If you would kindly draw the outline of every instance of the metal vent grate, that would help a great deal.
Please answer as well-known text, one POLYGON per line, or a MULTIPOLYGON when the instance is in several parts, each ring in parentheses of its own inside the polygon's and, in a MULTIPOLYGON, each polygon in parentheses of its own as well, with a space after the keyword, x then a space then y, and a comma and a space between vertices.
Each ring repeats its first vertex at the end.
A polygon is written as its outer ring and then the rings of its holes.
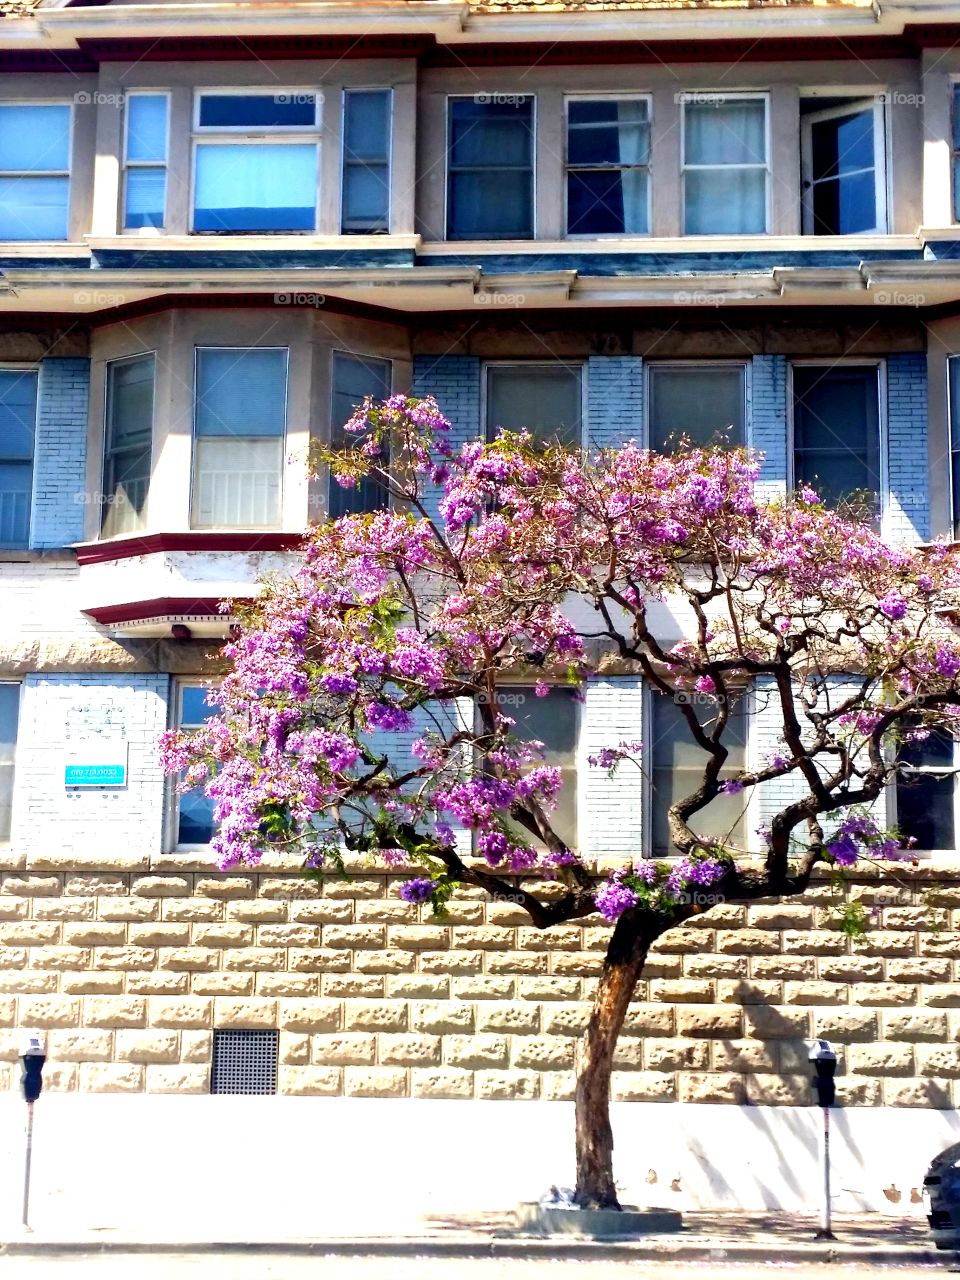
POLYGON ((279 1035, 278 1030, 252 1030, 223 1029, 214 1031, 211 1094, 275 1094, 277 1090, 277 1070, 279 1035))

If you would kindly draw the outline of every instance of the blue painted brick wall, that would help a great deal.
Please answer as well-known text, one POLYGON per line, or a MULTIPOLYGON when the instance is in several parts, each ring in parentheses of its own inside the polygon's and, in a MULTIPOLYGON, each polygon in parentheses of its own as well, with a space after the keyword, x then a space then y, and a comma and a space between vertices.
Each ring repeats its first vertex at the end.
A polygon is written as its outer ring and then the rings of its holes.
POLYGON ((927 429, 927 366, 925 353, 906 353, 889 356, 886 363, 887 388, 888 466, 888 506, 885 522, 885 533, 895 542, 916 542, 930 537, 928 438, 927 429))
POLYGON ((589 358, 587 366, 587 442, 590 447, 598 449, 618 446, 632 439, 642 442, 644 437, 643 378, 643 361, 641 357, 629 355, 625 356, 595 356, 589 358))
POLYGON ((765 455, 758 487, 758 496, 770 500, 785 495, 788 470, 787 445, 787 359, 781 355, 757 355, 752 358, 750 385, 750 445, 765 455))
MULTIPOLYGON (((419 356, 414 359, 412 390, 416 396, 432 395, 451 424, 450 442, 455 450, 462 443, 479 438, 482 432, 480 413, 481 385, 481 363, 479 357, 465 356, 419 356)), ((435 490, 427 495, 427 506, 433 510, 440 494, 435 490)))
POLYGON ((82 358, 51 358, 40 364, 33 502, 31 525, 31 547, 37 549, 65 547, 84 538, 87 427, 90 361, 82 358))

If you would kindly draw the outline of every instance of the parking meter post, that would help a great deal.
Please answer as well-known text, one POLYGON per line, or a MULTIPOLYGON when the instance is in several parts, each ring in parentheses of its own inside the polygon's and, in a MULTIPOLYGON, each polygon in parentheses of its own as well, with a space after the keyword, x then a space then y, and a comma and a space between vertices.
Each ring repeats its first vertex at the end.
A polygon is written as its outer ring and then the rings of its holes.
POLYGON ((42 1072, 46 1057, 46 1048, 43 1036, 36 1032, 24 1032, 20 1054, 22 1068, 21 1088, 27 1107, 22 1214, 22 1224, 25 1230, 31 1230, 29 1223, 30 1189, 31 1185, 34 1113, 34 1105, 42 1090, 42 1072))
POLYGON ((814 1041, 809 1053, 809 1060, 815 1065, 816 1073, 812 1080, 822 1112, 823 1122, 822 1162, 823 1166, 823 1206, 821 1227, 814 1237, 819 1240, 832 1240, 836 1238, 832 1230, 832 1211, 830 1149, 830 1108, 835 1104, 835 1088, 836 1054, 828 1041, 821 1039, 814 1041))
POLYGON ((27 1101, 27 1115, 26 1134, 22 1214, 22 1225, 28 1232, 32 1229, 29 1223, 29 1209, 32 1163, 33 1130, 34 1112, 34 1101, 27 1101))

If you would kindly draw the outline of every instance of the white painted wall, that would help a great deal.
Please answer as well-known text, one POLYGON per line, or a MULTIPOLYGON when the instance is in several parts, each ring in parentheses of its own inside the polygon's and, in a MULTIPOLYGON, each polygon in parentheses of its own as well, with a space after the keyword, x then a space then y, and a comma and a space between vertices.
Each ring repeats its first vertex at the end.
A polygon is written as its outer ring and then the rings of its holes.
MULTIPOLYGON (((43 1095, 36 1108, 32 1223, 38 1231, 63 1233, 90 1228, 117 1228, 185 1239, 409 1233, 422 1229, 421 1217, 504 1209, 572 1180, 573 1114, 569 1103, 358 1099, 43 1095)), ((821 1182, 817 1151, 822 1118, 818 1109, 632 1103, 613 1105, 619 1173, 626 1201, 681 1208, 818 1211, 821 1182)), ((833 1112, 835 1211, 923 1214, 917 1200, 924 1173, 933 1155, 960 1138, 960 1119, 952 1112, 880 1108, 833 1112)), ((25 1106, 13 1092, 0 1101, 0 1231, 15 1228, 19 1220, 25 1106)))

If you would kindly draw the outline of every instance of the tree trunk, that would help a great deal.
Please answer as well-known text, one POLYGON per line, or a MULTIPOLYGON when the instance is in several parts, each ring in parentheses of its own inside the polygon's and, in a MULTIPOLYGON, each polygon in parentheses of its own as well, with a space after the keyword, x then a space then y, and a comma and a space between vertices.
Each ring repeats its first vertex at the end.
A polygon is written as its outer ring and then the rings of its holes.
POLYGON ((613 1176, 613 1136, 609 1115, 610 1085, 614 1050, 652 939, 645 936, 633 911, 628 911, 618 920, 605 958, 592 1013, 581 1048, 575 1103, 577 1185, 576 1202, 580 1208, 620 1209, 613 1176))

